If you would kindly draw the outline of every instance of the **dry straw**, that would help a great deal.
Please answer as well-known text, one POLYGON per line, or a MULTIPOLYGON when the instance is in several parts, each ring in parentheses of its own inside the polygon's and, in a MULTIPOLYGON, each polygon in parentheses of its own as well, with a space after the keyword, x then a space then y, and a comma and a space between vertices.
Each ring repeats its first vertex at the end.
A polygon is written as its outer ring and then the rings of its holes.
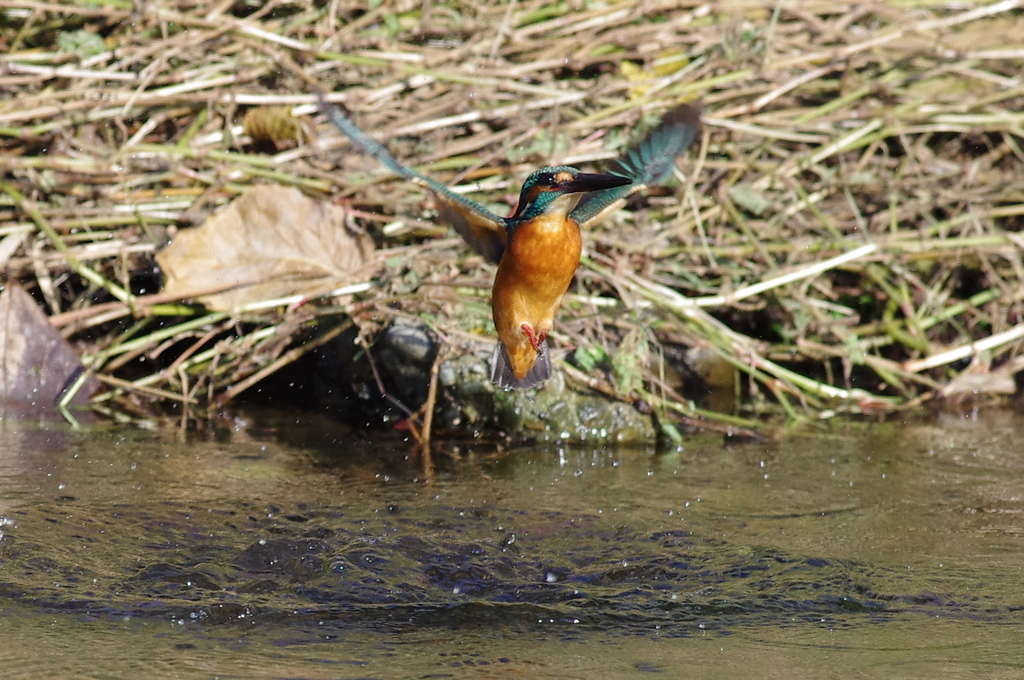
POLYGON ((370 334, 394 315, 423 317, 460 352, 492 343, 486 302, 491 269, 435 223, 423 192, 357 154, 313 114, 314 89, 321 86, 402 160, 505 210, 523 176, 541 163, 597 163, 621 152, 630 135, 679 101, 702 100, 706 135, 680 165, 679 183, 621 210, 587 236, 586 256, 555 338, 592 356, 611 355, 633 328, 648 328, 638 381, 615 381, 599 366, 574 361, 567 374, 575 388, 659 403, 669 411, 741 422, 779 406, 794 419, 910 408, 936 396, 1000 392, 1021 366, 1024 185, 1024 14, 1020 2, 786 2, 700 3, 675 0, 463 3, 275 1, 245 16, 239 3, 107 2, 99 5, 1 0, 0 71, 0 263, 39 299, 110 390, 99 398, 113 414, 147 401, 177 400, 189 415, 223 402, 354 323, 370 334), (254 184, 297 186, 309 195, 338 198, 380 244, 378 274, 335 296, 259 301, 231 315, 161 295, 152 276, 153 255, 177 229, 196 224, 254 184), (743 396, 734 415, 700 412, 683 397, 660 358, 694 346, 735 368, 743 396), (242 119, 256 107, 290 107, 279 126, 242 119))

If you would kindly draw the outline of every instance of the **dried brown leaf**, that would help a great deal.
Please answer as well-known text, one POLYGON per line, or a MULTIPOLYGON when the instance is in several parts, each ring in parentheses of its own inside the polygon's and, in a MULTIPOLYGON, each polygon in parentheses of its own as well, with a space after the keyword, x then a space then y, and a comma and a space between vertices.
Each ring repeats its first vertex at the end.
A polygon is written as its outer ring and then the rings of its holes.
MULTIPOLYGON (((6 413, 35 414, 53 410, 68 386, 76 379, 83 369, 76 352, 53 326, 33 298, 19 285, 9 282, 0 296, 0 410, 6 413)), ((98 381, 90 377, 71 403, 72 407, 84 405, 99 386, 98 381)))
POLYGON ((343 208, 309 198, 296 189, 277 186, 258 186, 245 193, 198 228, 180 232, 171 244, 156 257, 167 278, 164 293, 189 297, 189 292, 230 285, 236 286, 223 293, 196 296, 208 308, 219 311, 234 311, 247 304, 299 294, 315 295, 353 282, 374 267, 374 243, 367 233, 347 228, 343 208))

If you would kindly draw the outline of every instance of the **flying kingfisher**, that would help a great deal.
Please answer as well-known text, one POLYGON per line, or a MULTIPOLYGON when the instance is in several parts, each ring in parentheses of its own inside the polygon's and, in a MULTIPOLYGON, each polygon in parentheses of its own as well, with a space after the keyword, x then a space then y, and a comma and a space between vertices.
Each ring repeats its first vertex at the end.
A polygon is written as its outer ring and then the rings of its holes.
POLYGON ((544 167, 532 173, 522 187, 518 207, 510 217, 501 217, 399 162, 387 149, 364 133, 335 106, 328 105, 320 94, 320 108, 341 132, 365 152, 374 156, 392 171, 434 193, 441 220, 454 228, 477 253, 498 266, 492 291, 492 313, 499 340, 492 359, 491 380, 503 388, 527 388, 543 382, 551 375, 551 364, 546 340, 556 313, 577 269, 582 249, 581 231, 624 203, 629 195, 665 180, 671 174, 676 158, 693 142, 700 130, 700 107, 686 103, 667 112, 658 126, 603 173, 584 173, 570 166, 544 167))

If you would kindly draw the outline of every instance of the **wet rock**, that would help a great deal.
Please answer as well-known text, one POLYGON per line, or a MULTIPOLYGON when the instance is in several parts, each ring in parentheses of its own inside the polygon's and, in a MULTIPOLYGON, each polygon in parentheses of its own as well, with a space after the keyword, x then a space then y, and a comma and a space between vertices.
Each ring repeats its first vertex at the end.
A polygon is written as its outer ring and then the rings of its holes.
POLYGON ((377 355, 389 378, 389 382, 396 396, 411 408, 415 408, 426 400, 430 379, 430 372, 437 353, 437 345, 432 334, 426 326, 400 318, 394 321, 385 332, 378 343, 377 355))
MULTIPOLYGON (((578 393, 567 387, 563 375, 558 369, 542 388, 512 391, 498 390, 490 381, 491 348, 469 351, 457 347, 439 367, 439 388, 433 424, 438 431, 475 433, 503 431, 514 439, 640 442, 652 442, 659 436, 651 415, 638 412, 633 406, 598 395, 578 393)), ((367 358, 353 333, 346 333, 318 350, 312 378, 292 377, 288 380, 299 385, 314 384, 315 402, 309 405, 358 428, 392 424, 407 418, 407 412, 381 394, 367 358)), ((424 404, 429 390, 430 372, 439 348, 433 333, 423 324, 398 318, 378 337, 371 350, 385 391, 412 412, 424 404)))
POLYGON ((478 428, 497 427, 513 437, 551 441, 561 440, 588 441, 650 442, 656 439, 657 431, 652 416, 639 413, 632 405, 595 395, 578 393, 566 386, 564 375, 556 369, 551 378, 541 388, 525 390, 499 390, 491 383, 489 377, 489 352, 485 359, 482 353, 469 353, 442 363, 440 379, 446 398, 438 420, 451 428, 478 428))
POLYGON ((439 370, 439 379, 442 397, 439 408, 435 415, 438 423, 445 428, 466 430, 492 428, 497 428, 495 389, 489 378, 489 352, 468 352, 443 362, 439 370))
POLYGON ((566 386, 563 374, 556 371, 541 389, 499 391, 495 393, 498 420, 504 430, 536 438, 540 441, 570 440, 577 441, 614 441, 628 443, 653 441, 658 435, 652 416, 639 413, 632 405, 602 397, 574 392, 566 386))
POLYGON ((429 368, 432 364, 437 351, 436 343, 430 331, 426 326, 403 319, 396 319, 384 334, 381 358, 389 368, 395 376, 412 374, 408 369, 408 363, 414 363, 429 368), (397 361, 391 361, 383 352, 389 352, 397 361))

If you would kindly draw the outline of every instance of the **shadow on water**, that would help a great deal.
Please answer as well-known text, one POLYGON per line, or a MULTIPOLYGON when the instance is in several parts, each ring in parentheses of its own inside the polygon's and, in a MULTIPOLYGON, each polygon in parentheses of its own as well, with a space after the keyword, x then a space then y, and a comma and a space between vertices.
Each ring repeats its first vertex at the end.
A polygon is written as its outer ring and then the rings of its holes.
MULTIPOLYGON (((830 431, 783 435, 779 441, 729 448, 716 437, 698 437, 674 452, 567 445, 501 451, 487 442, 448 443, 429 484, 406 441, 392 435, 369 441, 337 424, 279 413, 210 437, 177 438, 174 433, 98 428, 85 432, 5 421, 0 432, 0 469, 5 491, 0 504, 0 632, 60 637, 70 672, 91 657, 77 648, 174 640, 164 655, 138 662, 150 670, 187 649, 190 673, 205 653, 219 670, 249 664, 244 676, 361 677, 364 666, 334 667, 358 657, 374 667, 373 677, 492 665, 542 677, 525 662, 551 653, 530 646, 554 639, 618 661, 638 654, 627 672, 658 672, 690 658, 694 648, 646 648, 658 640, 733 641, 731 663, 757 670, 756 652, 798 656, 808 669, 817 668, 814 650, 832 649, 838 634, 875 648, 913 649, 925 634, 942 649, 964 645, 979 624, 1019 638, 1024 592, 1019 584, 1019 518, 1024 467, 1016 415, 996 412, 983 423, 840 424, 830 431), (290 657, 280 671, 235 659, 243 650, 253 658, 290 657), (474 641, 479 657, 463 656, 452 645, 474 641)), ((0 653, 27 670, 46 655, 29 646, 0 653)), ((548 659, 543 671, 563 676, 587 669, 548 659)), ((586 670, 596 677, 616 677, 612 663, 586 670)))

